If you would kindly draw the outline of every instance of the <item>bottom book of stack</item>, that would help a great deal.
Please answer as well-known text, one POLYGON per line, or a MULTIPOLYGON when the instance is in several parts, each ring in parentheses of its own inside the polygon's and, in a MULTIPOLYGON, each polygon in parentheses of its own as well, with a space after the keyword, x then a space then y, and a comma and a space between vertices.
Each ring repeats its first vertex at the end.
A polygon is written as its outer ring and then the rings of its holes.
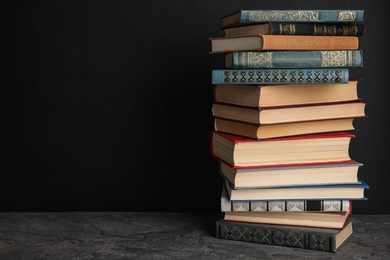
POLYGON ((222 239, 249 242, 278 246, 283 246, 322 251, 329 252, 336 252, 351 236, 353 232, 352 220, 348 219, 345 226, 341 229, 295 226, 272 225, 220 220, 216 220, 216 237, 222 239))

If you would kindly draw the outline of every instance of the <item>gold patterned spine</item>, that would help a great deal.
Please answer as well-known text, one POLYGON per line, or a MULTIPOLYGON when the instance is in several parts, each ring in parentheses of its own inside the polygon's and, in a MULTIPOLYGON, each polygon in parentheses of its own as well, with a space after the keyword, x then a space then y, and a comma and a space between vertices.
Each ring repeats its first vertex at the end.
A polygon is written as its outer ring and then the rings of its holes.
POLYGON ((321 52, 322 62, 322 67, 345 67, 347 64, 347 51, 323 51, 321 52))
POLYGON ((284 11, 279 10, 279 11, 258 12, 254 11, 250 11, 248 14, 250 20, 253 21, 288 21, 286 20, 295 21, 318 21, 319 14, 318 11, 284 11))
POLYGON ((245 56, 246 56, 248 60, 243 60, 243 64, 247 64, 252 67, 255 68, 272 68, 273 66, 273 53, 271 52, 248 52, 247 55, 242 55, 245 56))
POLYGON ((355 20, 357 15, 355 11, 343 11, 339 13, 338 20, 341 21, 353 21, 355 20))

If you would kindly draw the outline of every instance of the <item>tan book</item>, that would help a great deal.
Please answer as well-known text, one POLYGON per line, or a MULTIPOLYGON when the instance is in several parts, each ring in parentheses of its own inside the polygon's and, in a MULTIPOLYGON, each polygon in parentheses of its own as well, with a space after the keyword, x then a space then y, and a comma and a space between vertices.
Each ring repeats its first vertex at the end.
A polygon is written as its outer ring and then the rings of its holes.
POLYGON ((247 168, 265 166, 290 166, 306 164, 317 164, 335 162, 352 161, 349 152, 349 147, 350 141, 356 135, 346 132, 340 132, 328 133, 276 138, 261 140, 256 140, 220 132, 211 131, 211 155, 223 161, 234 168, 247 168))
POLYGON ((359 37, 355 36, 319 36, 297 35, 266 35, 249 35, 241 36, 219 37, 209 38, 211 43, 211 53, 224 53, 236 51, 249 51, 272 50, 357 50, 359 45, 359 37))
POLYGON ((231 84, 218 84, 214 85, 214 101, 217 102, 244 106, 255 107, 284 106, 303 104, 308 104, 333 102, 358 99, 358 89, 357 89, 360 79, 350 80, 345 84, 334 83, 330 84, 293 84, 271 85, 253 85, 231 84))
POLYGON ((256 108, 231 105, 220 103, 212 103, 212 114, 214 117, 237 121, 254 124, 274 124, 300 122, 304 122, 318 120, 337 119, 359 117, 365 117, 365 111, 366 101, 358 99, 359 100, 311 105, 305 105, 273 107, 268 107, 264 108, 260 107, 256 108))
POLYGON ((352 131, 356 130, 353 123, 355 118, 348 118, 336 119, 320 120, 299 122, 275 124, 253 124, 219 118, 214 118, 214 130, 231 134, 242 136, 259 140, 264 139, 282 137, 319 133, 343 131, 352 131))

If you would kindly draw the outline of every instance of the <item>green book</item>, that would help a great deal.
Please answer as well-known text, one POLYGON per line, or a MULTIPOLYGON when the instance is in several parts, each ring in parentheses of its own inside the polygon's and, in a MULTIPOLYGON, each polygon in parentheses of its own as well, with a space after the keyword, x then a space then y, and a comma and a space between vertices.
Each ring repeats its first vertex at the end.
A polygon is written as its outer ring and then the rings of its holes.
POLYGON ((363 67, 363 50, 305 50, 299 51, 292 50, 290 51, 257 51, 235 52, 230 52, 225 55, 225 67, 228 68, 305 68, 317 68, 332 67, 336 68, 359 67, 363 67))
POLYGON ((268 68, 266 69, 218 69, 212 70, 212 84, 310 84, 322 84, 337 83, 344 84, 348 82, 349 78, 349 68, 272 68, 268 68))
POLYGON ((253 23, 270 22, 276 21, 277 22, 327 22, 350 23, 363 22, 364 14, 364 10, 243 10, 241 9, 230 14, 221 17, 222 23, 222 27, 236 25, 253 23))

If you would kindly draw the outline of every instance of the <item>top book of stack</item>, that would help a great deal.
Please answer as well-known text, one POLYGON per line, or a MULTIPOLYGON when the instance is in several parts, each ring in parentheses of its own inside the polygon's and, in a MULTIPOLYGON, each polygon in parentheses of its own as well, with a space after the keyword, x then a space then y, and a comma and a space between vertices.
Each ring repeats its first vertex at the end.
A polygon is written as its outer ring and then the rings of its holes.
POLYGON ((364 10, 243 10, 242 9, 225 16, 221 17, 222 24, 222 28, 230 26, 238 26, 246 24, 250 24, 272 22, 297 22, 306 23, 310 22, 323 23, 362 23, 364 16, 364 10))

